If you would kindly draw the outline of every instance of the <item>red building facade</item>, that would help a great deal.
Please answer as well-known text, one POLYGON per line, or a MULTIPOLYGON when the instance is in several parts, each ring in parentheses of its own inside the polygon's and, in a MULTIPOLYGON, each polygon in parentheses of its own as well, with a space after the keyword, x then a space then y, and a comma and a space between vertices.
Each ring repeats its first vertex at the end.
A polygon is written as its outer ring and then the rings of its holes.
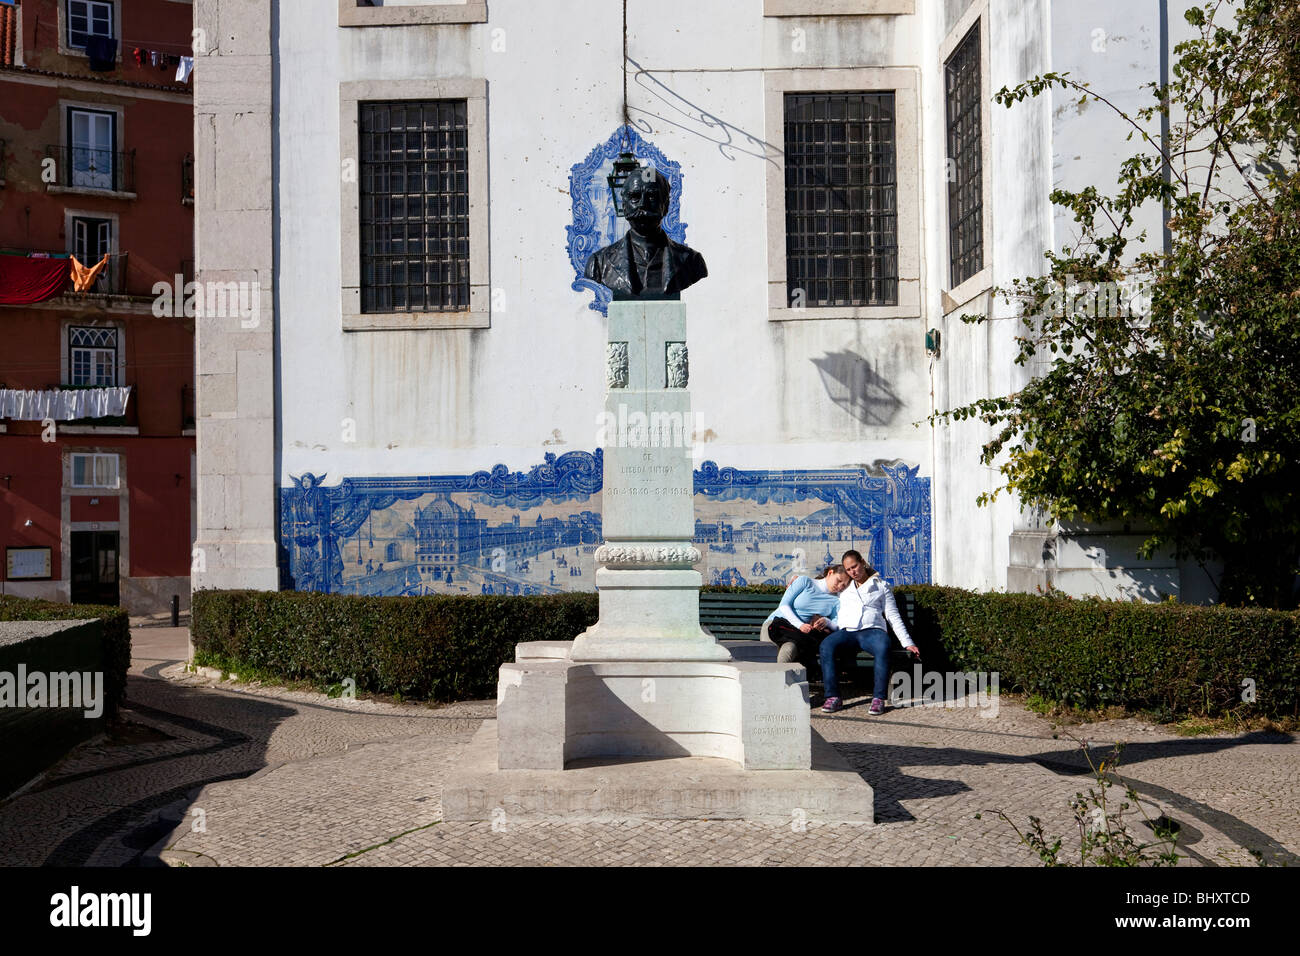
POLYGON ((0 539, 2 592, 64 601, 121 604, 133 614, 166 610, 175 594, 188 606, 193 526, 194 422, 194 316, 174 315, 174 286, 193 277, 193 208, 192 5, 182 0, 0 0, 0 539), (102 268, 96 276, 76 281, 77 265, 102 268))

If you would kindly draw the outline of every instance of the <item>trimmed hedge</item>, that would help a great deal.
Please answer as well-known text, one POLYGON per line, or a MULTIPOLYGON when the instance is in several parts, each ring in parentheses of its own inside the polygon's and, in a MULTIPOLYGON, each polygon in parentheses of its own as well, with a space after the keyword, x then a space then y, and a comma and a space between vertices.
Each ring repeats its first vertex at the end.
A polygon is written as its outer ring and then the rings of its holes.
POLYGON ((196 663, 236 671, 250 667, 293 679, 332 685, 352 677, 358 691, 444 701, 495 698, 498 667, 513 658, 516 642, 571 639, 598 619, 598 601, 596 593, 522 596, 476 596, 367 597, 300 592, 231 591, 199 590, 192 595, 191 624, 196 663))
POLYGON ((131 643, 128 613, 118 606, 74 605, 3 595, 0 599, 0 621, 38 621, 99 619, 103 622, 102 637, 105 703, 105 717, 111 718, 116 716, 120 703, 125 699, 127 674, 131 658, 131 643))
MULTIPOLYGON (((1275 716, 1300 714, 1300 612, 1085 600, 1023 594, 979 593, 953 588, 919 585, 898 588, 916 598, 915 638, 927 670, 999 671, 1000 686, 1078 707, 1129 706, 1169 715, 1218 712, 1241 704, 1243 679, 1254 680, 1256 714, 1275 716)), ((359 691, 444 701, 493 698, 500 664, 513 659, 516 642, 571 639, 598 619, 598 599, 594 593, 510 597, 500 596, 357 597, 306 592, 200 591, 193 594, 192 629, 196 662, 235 671, 249 668, 328 685, 352 677, 359 691)), ((707 587, 708 591, 782 592, 778 586, 735 588, 707 587)))
MULTIPOLYGON (((914 637, 925 656, 934 647, 955 670, 998 671, 1000 686, 1077 707, 1091 708, 1118 705, 1154 711, 1166 717, 1191 713, 1212 715, 1242 705, 1245 681, 1253 681, 1255 714, 1278 717, 1300 714, 1300 612, 1176 604, 1149 604, 1012 593, 978 593, 955 588, 919 585, 898 588, 915 596, 917 605, 914 637)), ((923 655, 927 668, 934 663, 923 655)))

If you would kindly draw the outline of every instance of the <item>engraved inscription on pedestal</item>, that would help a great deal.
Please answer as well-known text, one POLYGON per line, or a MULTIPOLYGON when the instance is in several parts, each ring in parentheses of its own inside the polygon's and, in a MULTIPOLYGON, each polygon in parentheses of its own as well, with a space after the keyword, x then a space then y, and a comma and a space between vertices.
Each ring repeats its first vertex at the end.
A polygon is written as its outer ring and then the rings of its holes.
POLYGON ((607 544, 599 547, 594 554, 596 562, 607 567, 672 566, 691 566, 699 562, 702 556, 699 550, 692 546, 620 546, 607 544))
POLYGON ((607 347, 607 389, 627 388, 629 375, 629 355, 627 342, 608 342, 607 347))
POLYGON ((688 384, 688 357, 687 346, 685 342, 667 342, 666 347, 666 388, 686 388, 688 384))
POLYGON ((754 717, 755 724, 754 733, 760 735, 770 737, 777 737, 792 736, 802 730, 796 717, 791 714, 761 714, 754 717))

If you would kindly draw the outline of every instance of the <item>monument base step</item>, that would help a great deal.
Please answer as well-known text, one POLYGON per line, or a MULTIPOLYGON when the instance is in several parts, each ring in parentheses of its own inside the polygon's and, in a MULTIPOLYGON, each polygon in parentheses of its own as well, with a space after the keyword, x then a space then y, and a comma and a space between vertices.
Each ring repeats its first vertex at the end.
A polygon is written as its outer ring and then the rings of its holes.
POLYGON ((730 760, 706 757, 638 758, 602 758, 571 761, 564 770, 497 770, 498 742, 496 720, 487 720, 471 740, 457 768, 448 779, 442 793, 443 818, 447 821, 553 822, 614 822, 624 820, 741 820, 798 825, 810 822, 841 824, 874 824, 873 790, 816 731, 812 731, 812 770, 744 770, 730 760))

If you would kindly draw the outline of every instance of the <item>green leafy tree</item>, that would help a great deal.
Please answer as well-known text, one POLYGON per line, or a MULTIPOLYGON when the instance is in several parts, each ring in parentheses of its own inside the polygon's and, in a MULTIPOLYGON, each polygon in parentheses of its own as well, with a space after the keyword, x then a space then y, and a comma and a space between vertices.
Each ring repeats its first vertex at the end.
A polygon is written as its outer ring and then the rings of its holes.
POLYGON ((1155 104, 1130 115, 1067 74, 1045 73, 995 95, 1005 107, 1056 86, 1112 108, 1146 147, 1121 163, 1116 192, 1053 190, 1050 200, 1071 210, 1081 238, 1073 246, 1046 253, 1048 272, 997 291, 1022 302, 1024 321, 1016 360, 1034 375, 1021 391, 937 413, 929 420, 979 418, 996 428, 981 460, 998 465, 1006 484, 979 500, 983 505, 1004 488, 1062 520, 1137 522, 1151 529, 1144 553, 1167 547, 1203 562, 1216 555, 1225 565, 1219 588, 1224 603, 1294 607, 1300 521, 1300 187, 1295 161, 1300 147, 1300 7, 1291 0, 1245 0, 1234 6, 1214 2, 1185 14, 1197 34, 1174 49, 1178 59, 1167 87, 1151 82, 1155 104), (1126 247, 1147 239, 1134 225, 1136 211, 1150 201, 1167 210, 1169 249, 1125 256, 1126 247), (1147 130, 1164 112, 1171 119, 1168 139, 1147 130))

